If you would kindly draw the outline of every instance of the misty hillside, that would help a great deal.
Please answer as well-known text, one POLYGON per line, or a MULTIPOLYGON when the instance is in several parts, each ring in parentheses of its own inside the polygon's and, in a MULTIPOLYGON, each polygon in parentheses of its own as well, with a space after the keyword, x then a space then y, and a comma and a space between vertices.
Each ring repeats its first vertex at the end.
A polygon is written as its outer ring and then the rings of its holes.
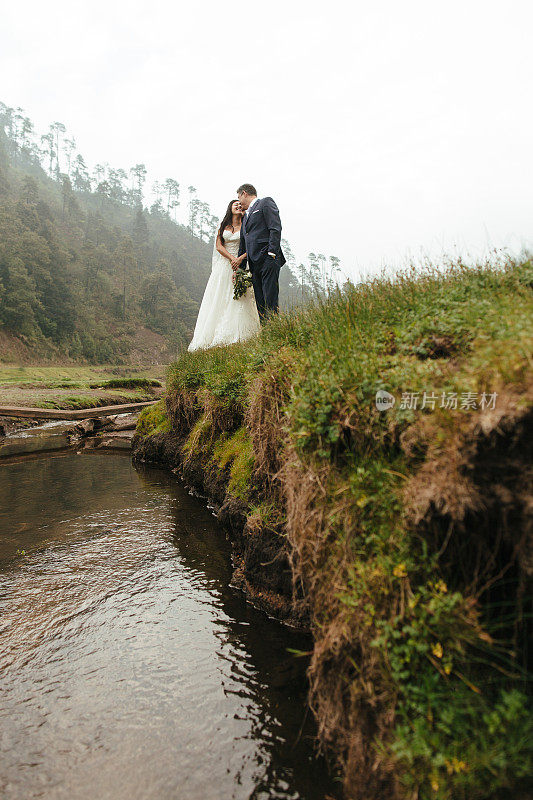
MULTIPOLYGON (((191 185, 183 202, 179 182, 170 177, 147 193, 145 164, 137 164, 128 171, 98 164, 91 173, 62 123, 54 123, 46 134, 38 137, 30 119, 19 109, 12 109, 0 103, 0 362, 24 359, 79 360, 93 362, 167 362, 190 341, 202 295, 210 272, 213 242, 219 220, 200 199, 191 185), (180 224, 175 217, 177 207, 186 204, 188 225, 180 224)), ((280 277, 281 301, 299 301, 308 295, 286 266, 280 277)), ((308 274, 301 265, 300 275, 308 274)))

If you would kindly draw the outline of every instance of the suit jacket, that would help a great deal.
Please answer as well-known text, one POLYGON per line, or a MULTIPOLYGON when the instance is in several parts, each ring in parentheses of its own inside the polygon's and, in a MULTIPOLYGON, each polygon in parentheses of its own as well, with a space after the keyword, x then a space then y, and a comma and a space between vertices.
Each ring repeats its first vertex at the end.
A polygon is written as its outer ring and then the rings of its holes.
POLYGON ((282 227, 278 208, 271 196, 256 200, 248 216, 244 215, 241 227, 241 233, 239 251, 239 255, 247 253, 248 266, 250 271, 263 263, 269 252, 276 253, 276 262, 281 268, 286 260, 280 246, 282 227))

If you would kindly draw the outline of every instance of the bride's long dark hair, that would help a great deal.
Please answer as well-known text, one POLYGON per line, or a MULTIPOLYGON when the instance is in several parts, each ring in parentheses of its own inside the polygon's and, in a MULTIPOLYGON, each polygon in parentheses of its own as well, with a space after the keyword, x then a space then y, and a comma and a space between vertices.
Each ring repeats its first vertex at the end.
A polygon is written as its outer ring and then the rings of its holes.
POLYGON ((233 214, 232 207, 236 200, 232 199, 229 203, 225 215, 222 220, 218 233, 218 237, 219 236, 222 243, 224 244, 223 233, 226 227, 231 227, 233 233, 234 232, 233 221, 233 214))

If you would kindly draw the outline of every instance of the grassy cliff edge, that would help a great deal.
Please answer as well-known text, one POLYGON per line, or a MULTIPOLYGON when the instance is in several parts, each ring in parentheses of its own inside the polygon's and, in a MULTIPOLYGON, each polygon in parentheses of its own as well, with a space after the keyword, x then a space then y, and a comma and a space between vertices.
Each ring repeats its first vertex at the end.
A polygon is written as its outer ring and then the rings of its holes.
POLYGON ((309 701, 317 719, 320 744, 334 754, 343 772, 345 796, 369 800, 429 798, 448 800, 525 796, 533 771, 533 725, 531 711, 531 654, 526 648, 531 629, 533 558, 531 483, 533 392, 531 349, 533 265, 528 261, 467 268, 461 264, 369 280, 313 307, 277 317, 252 342, 183 355, 169 368, 165 400, 142 413, 134 443, 134 458, 168 465, 210 498, 233 533, 236 557, 235 579, 255 602, 286 621, 310 626, 315 640, 309 672, 309 701), (374 398, 380 389, 395 396, 393 407, 379 411, 374 398))

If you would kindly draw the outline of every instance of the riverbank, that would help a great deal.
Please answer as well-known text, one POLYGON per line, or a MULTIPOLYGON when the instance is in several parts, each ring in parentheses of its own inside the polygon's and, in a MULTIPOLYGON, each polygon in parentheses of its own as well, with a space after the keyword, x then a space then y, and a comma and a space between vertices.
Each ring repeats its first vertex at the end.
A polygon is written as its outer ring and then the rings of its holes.
POLYGON ((127 366, 49 365, 36 366, 0 364, 0 406, 25 406, 54 409, 75 409, 145 401, 156 399, 163 394, 166 366, 162 365, 132 367, 127 366))
POLYGON ((431 798, 453 800, 524 795, 533 770, 531 705, 527 640, 531 630, 533 543, 531 539, 531 451, 533 411, 531 332, 533 267, 530 262, 466 269, 461 265, 369 281, 316 307, 277 317, 254 342, 184 355, 168 369, 165 399, 141 414, 134 439, 134 458, 177 469, 188 483, 207 495, 232 533, 236 558, 234 579, 258 605, 288 622, 310 627, 314 637, 309 702, 317 718, 321 745, 334 754, 344 773, 346 798, 431 798))
MULTIPOLYGON (((66 416, 45 420, 0 416, 0 462, 10 458, 38 453, 49 453, 60 450, 75 448, 77 452, 90 449, 130 450, 140 410, 133 404, 128 412, 120 413, 124 406, 117 406, 98 409, 83 409, 83 417, 80 412, 61 412, 66 416), (5 431, 9 422, 13 423, 13 431, 5 431), (20 427, 19 422, 31 423, 25 427, 20 427), (118 413, 109 413, 116 408, 118 413), (69 413, 73 418, 66 418, 69 413)), ((26 409, 26 411, 47 413, 39 409, 26 409)))
MULTIPOLYGON (((133 410, 136 403, 153 402, 164 394, 165 367, 160 365, 132 367, 117 366, 57 365, 24 366, 20 365, 0 365, 0 456, 21 446, 23 453, 35 443, 37 450, 47 449, 46 439, 51 431, 44 430, 42 435, 37 431, 35 436, 24 439, 23 431, 43 424, 43 420, 83 420, 94 416, 114 415, 133 410), (12 437, 16 433, 21 442, 7 441, 4 437, 12 437)), ((54 434, 50 440, 53 450, 61 446, 61 441, 69 442, 66 429, 62 438, 54 434)), ((90 432, 86 426, 77 433, 85 434, 90 432)))

